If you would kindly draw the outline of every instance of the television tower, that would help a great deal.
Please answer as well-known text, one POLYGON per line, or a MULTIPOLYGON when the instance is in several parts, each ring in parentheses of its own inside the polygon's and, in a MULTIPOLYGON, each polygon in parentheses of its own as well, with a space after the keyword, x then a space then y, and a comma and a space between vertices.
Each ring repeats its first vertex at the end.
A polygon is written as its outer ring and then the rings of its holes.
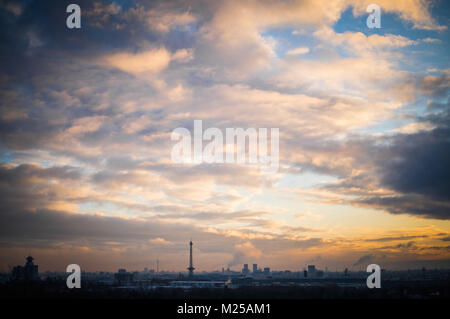
POLYGON ((189 277, 192 278, 194 274, 194 271, 195 267, 194 269, 193 265, 192 248, 193 244, 191 239, 190 244, 190 254, 189 267, 187 268, 189 271, 189 277))

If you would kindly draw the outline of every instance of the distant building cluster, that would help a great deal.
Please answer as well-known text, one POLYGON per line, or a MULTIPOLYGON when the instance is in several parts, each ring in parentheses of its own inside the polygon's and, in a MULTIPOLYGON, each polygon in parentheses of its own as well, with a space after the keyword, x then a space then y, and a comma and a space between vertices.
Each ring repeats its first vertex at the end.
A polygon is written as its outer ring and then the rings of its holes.
MULTIPOLYGON (((257 264, 253 264, 252 267, 252 274, 255 275, 270 275, 270 268, 268 267, 263 268, 265 269, 260 269, 257 264)), ((249 275, 250 273, 249 265, 248 264, 244 264, 243 266, 242 273, 244 275, 249 275)), ((227 270, 228 274, 230 272, 229 267, 227 270)), ((224 273, 223 267, 222 270, 224 273)))
MULTIPOLYGON (((243 267, 240 273, 245 276, 252 274, 254 276, 269 276, 273 274, 268 266, 262 269, 258 267, 257 263, 252 265, 252 269, 251 271, 248 264, 243 264, 243 267)), ((317 269, 315 265, 308 265, 306 269, 303 270, 303 277, 312 279, 323 278, 325 274, 323 270, 317 269)), ((231 274, 233 273, 229 268, 225 271, 222 267, 222 274, 231 274)), ((292 272, 289 271, 284 271, 285 274, 288 275, 292 272)), ((276 273, 279 274, 279 272, 276 273)))
POLYGON ((13 280, 20 281, 32 281, 39 280, 38 265, 33 264, 33 260, 34 260, 32 256, 28 256, 26 259, 26 262, 24 266, 15 266, 12 270, 11 276, 13 280))

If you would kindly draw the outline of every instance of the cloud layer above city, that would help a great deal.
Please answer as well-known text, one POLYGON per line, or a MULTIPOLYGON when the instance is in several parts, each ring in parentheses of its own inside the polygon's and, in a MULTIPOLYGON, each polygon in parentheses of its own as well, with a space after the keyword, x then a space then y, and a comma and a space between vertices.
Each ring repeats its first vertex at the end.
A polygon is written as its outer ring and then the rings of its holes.
POLYGON ((7 270, 7 265, 18 264, 31 252, 42 269, 64 271, 66 264, 75 263, 88 270, 104 270, 153 268, 158 258, 162 270, 187 271, 190 238, 194 243, 194 265, 198 271, 228 267, 240 269, 243 263, 257 263, 270 268, 300 270, 313 261, 318 267, 363 269, 373 261, 386 268, 450 267, 450 78, 449 5, 443 1, 376 1, 381 8, 381 29, 371 29, 366 26, 368 0, 233 1, 76 1, 81 9, 81 29, 66 28, 68 1, 1 1, 0 6, 0 161, 0 270, 7 270), (171 132, 180 126, 192 131, 195 120, 203 120, 203 128, 279 128, 279 171, 269 174, 257 164, 227 163, 176 164, 171 159, 171 132))

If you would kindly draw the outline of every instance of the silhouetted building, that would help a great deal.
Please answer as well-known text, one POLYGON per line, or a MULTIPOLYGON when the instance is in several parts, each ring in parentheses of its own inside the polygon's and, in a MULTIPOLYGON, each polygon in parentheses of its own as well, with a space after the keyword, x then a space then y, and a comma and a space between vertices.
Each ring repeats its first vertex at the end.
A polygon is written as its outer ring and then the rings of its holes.
POLYGON ((193 263, 192 248, 193 244, 191 240, 190 243, 190 254, 189 267, 187 268, 189 272, 189 277, 192 278, 194 274, 194 270, 195 268, 193 267, 193 263))
POLYGON ((316 270, 315 265, 308 265, 308 273, 309 277, 315 277, 316 273, 316 270))
POLYGON ((257 273, 258 269, 257 264, 253 264, 253 273, 257 273))
POLYGON ((17 266, 13 268, 12 273, 12 279, 15 280, 33 281, 39 279, 38 269, 38 265, 34 265, 33 260, 34 260, 32 256, 28 256, 26 259, 27 261, 25 265, 23 266, 17 266))
POLYGON ((269 267, 265 267, 264 269, 264 273, 265 275, 269 275, 270 273, 270 268, 269 267))
POLYGON ((242 270, 242 273, 245 275, 249 273, 249 271, 248 264, 244 264, 244 266, 242 270))
POLYGON ((126 269, 119 269, 117 273, 114 274, 114 276, 115 280, 118 285, 124 285, 131 284, 134 280, 134 274, 126 271, 126 269))

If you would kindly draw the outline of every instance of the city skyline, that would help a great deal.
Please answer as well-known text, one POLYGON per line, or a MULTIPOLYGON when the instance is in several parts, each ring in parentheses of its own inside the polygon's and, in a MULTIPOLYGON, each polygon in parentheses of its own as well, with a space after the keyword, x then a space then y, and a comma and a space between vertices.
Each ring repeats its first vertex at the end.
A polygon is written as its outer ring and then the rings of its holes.
MULTIPOLYGON (((275 273, 303 273, 305 278, 308 277, 316 277, 319 272, 321 277, 330 272, 338 272, 347 273, 348 271, 363 272, 367 272, 367 266, 360 265, 360 269, 348 269, 348 267, 338 270, 329 270, 327 266, 323 269, 316 268, 316 265, 306 265, 301 269, 272 269, 269 267, 258 267, 258 264, 252 264, 251 270, 248 263, 240 265, 236 265, 236 267, 242 266, 242 269, 238 270, 227 267, 226 270, 223 266, 220 272, 218 269, 210 271, 201 271, 200 274, 218 274, 216 273, 227 274, 241 274, 245 276, 264 275, 269 275, 275 273)), ((136 272, 151 273, 155 274, 176 273, 181 274, 186 273, 189 279, 194 279, 193 264, 190 258, 189 266, 186 271, 170 271, 162 269, 159 269, 159 261, 158 259, 155 267, 145 267, 142 270, 134 269, 118 268, 117 273, 127 274, 136 272)), ((17 272, 21 272, 28 267, 30 273, 35 272, 35 274, 28 276, 38 278, 38 265, 33 264, 34 257, 30 255, 25 258, 27 262, 23 268, 21 265, 11 266, 9 270, 11 278, 18 277, 17 272)), ((399 271, 419 270, 426 271, 425 267, 418 269, 403 269, 399 271)), ((45 270, 44 273, 52 272, 61 273, 68 273, 66 272, 45 270)), ((449 271, 449 268, 436 268, 432 270, 438 270, 449 271)), ((98 270, 93 273, 104 272, 104 270, 98 270)), ((85 270, 80 268, 82 272, 90 272, 85 270)), ((384 271, 390 269, 382 269, 384 271)))
MULTIPOLYGON (((258 268, 258 264, 254 263, 250 264, 249 261, 245 261, 241 264, 237 264, 232 266, 228 265, 222 269, 204 270, 200 269, 199 273, 240 273, 244 275, 259 274, 269 274, 272 272, 283 272, 287 271, 292 272, 304 272, 309 274, 313 274, 320 270, 322 273, 335 272, 347 272, 350 267, 350 271, 362 272, 366 272, 366 268, 370 265, 370 260, 362 258, 352 265, 345 266, 344 268, 340 269, 329 270, 327 265, 324 265, 323 269, 316 268, 316 265, 306 264, 301 268, 289 269, 285 268, 279 269, 272 269, 266 265, 258 268), (253 265, 250 270, 249 265, 253 265)), ((193 244, 192 239, 189 242, 189 267, 186 268, 187 272, 175 269, 176 270, 168 270, 160 269, 160 260, 156 258, 155 263, 148 265, 142 269, 131 269, 130 272, 137 272, 141 271, 146 272, 150 270, 156 274, 161 273, 186 273, 190 279, 194 278, 194 270, 196 269, 193 265, 193 253, 192 248, 193 244)), ((385 270, 396 270, 405 271, 421 269, 422 270, 427 269, 423 266, 417 264, 415 268, 409 269, 404 268, 390 269, 382 268, 385 270)), ((449 267, 435 265, 433 269, 449 270, 449 267)), ((59 272, 64 271, 55 269, 44 269, 45 272, 59 272)), ((29 254, 26 258, 28 264, 35 259, 29 254)), ((90 271, 97 272, 106 271, 105 269, 99 269, 90 271)), ((13 267, 10 263, 8 271, 9 273, 13 267)), ((126 268, 120 267, 119 272, 122 270, 125 272, 126 268)), ((106 270, 110 272, 114 272, 114 270, 106 270)), ((82 269, 82 271, 88 271, 90 270, 82 269)), ((0 268, 0 272, 5 271, 0 268)))
POLYGON ((160 261, 159 269, 187 272, 190 256, 188 241, 192 237, 195 273, 256 264, 273 269, 302 269, 310 264, 322 269, 360 269, 373 263, 387 269, 450 268, 450 24, 450 4, 446 1, 384 1, 347 0, 325 1, 301 0, 284 1, 268 0, 74 1, 81 9, 81 28, 67 27, 69 1, 2 0, 0 8, 0 270, 7 271, 9 265, 22 265, 24 256, 34 256, 41 270, 64 270, 68 264, 77 264, 87 271, 146 268, 160 261), (255 163, 215 160, 175 164, 171 155, 178 142, 171 138, 178 127, 189 134, 193 156, 203 156, 202 150, 211 150, 206 129, 224 138, 213 140, 230 155, 254 151, 256 146, 225 143, 227 129, 238 128, 277 133, 276 171, 268 172, 263 169, 264 155, 255 163), (381 7, 381 28, 369 27, 367 6, 373 2, 381 7), (202 126, 200 141, 195 135, 195 122, 202 126))

